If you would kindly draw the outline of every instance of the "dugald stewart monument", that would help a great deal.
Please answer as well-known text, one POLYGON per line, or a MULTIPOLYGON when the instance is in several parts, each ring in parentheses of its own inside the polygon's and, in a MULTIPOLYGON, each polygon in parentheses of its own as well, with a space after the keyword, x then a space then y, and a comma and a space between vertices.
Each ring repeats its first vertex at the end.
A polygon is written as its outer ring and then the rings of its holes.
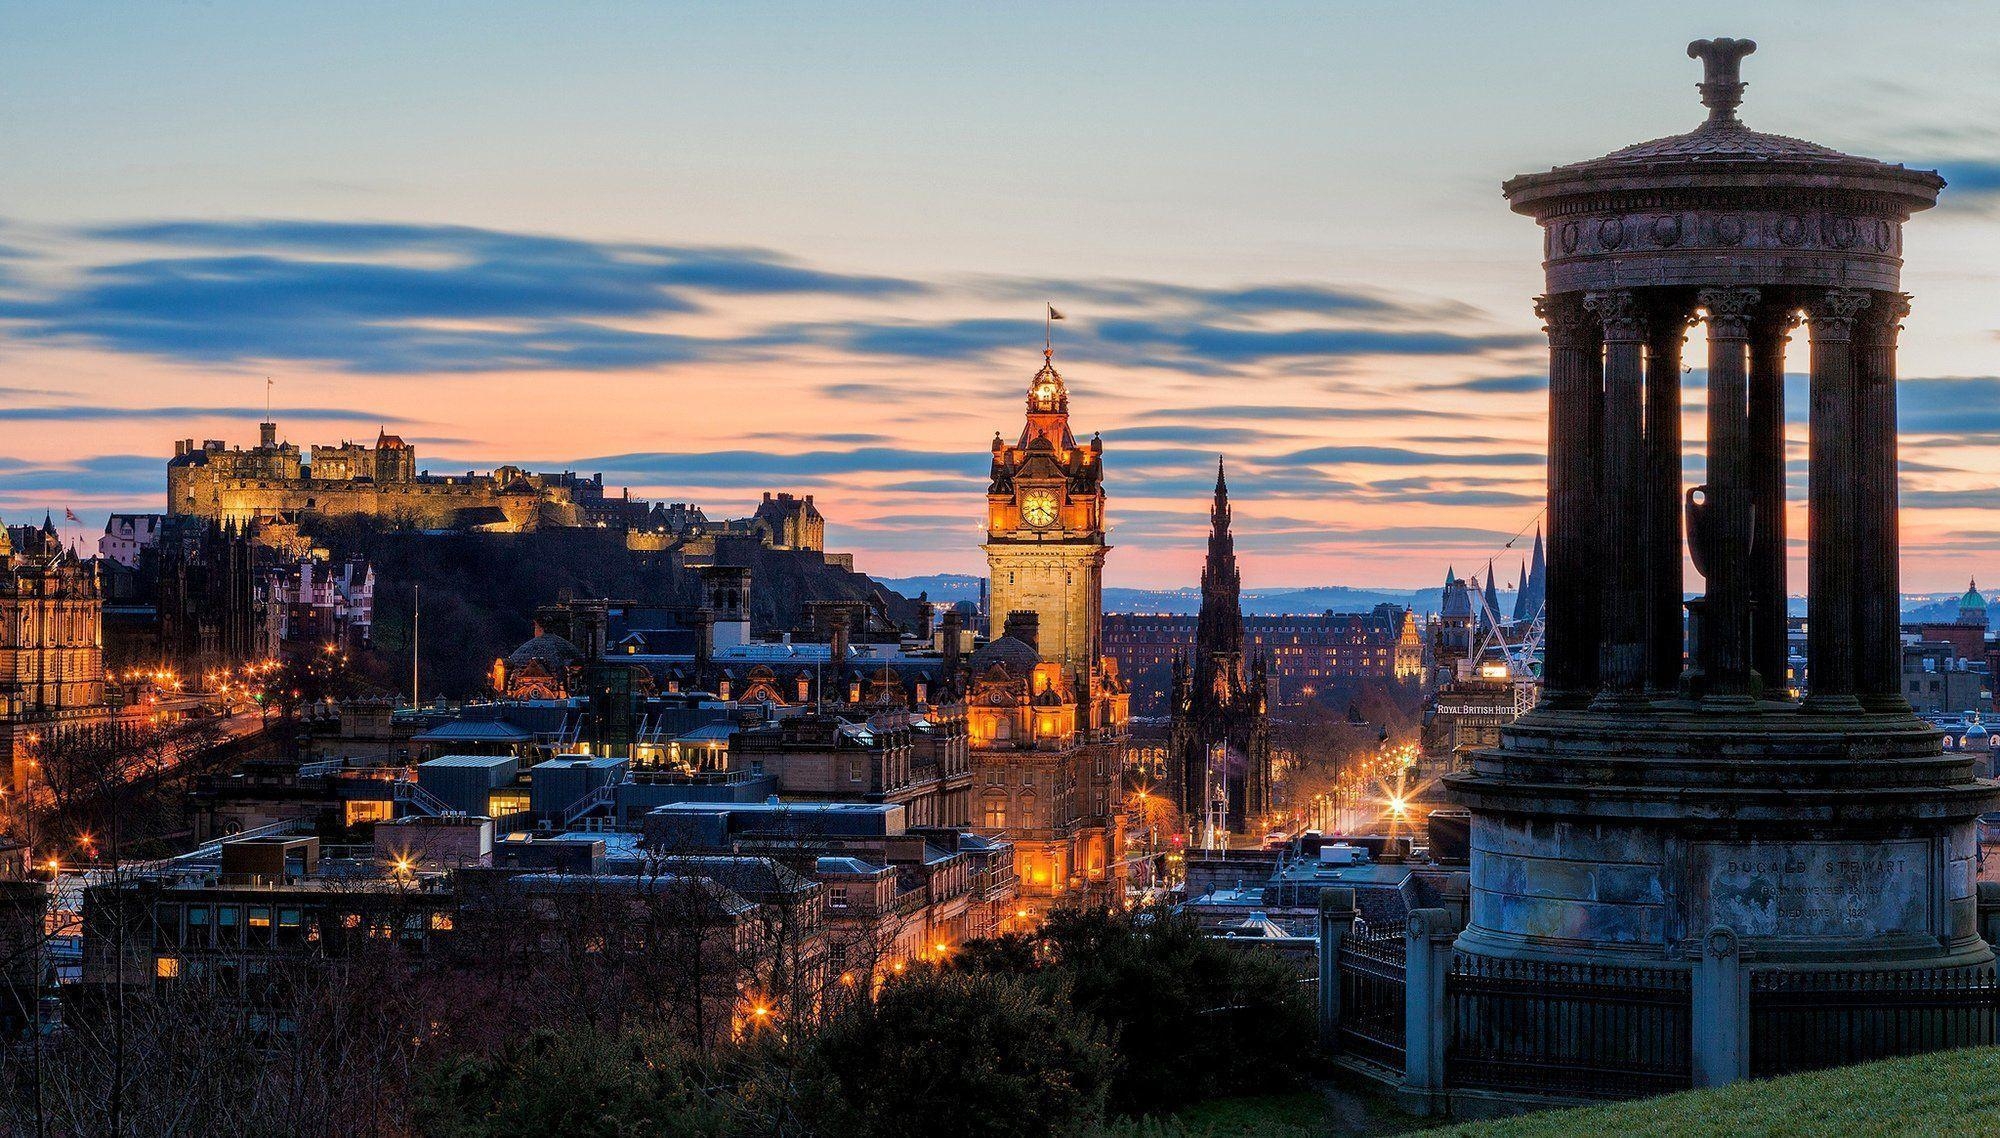
MULTIPOLYGON (((1899 287, 1904 224, 1937 201, 1941 177, 1750 129, 1739 119, 1742 62, 1757 45, 1727 38, 1693 42, 1707 118, 1694 130, 1506 182, 1507 203, 1542 226, 1547 292, 1535 301, 1549 339, 1549 532, 1544 698, 1445 783, 1471 814, 1470 921, 1455 939, 1458 967, 1479 978, 1522 966, 1558 984, 1571 970, 1618 969, 1676 995, 1692 976, 1694 1082, 1772 1073, 1885 1030, 1909 1008, 1874 998, 1884 986, 1937 988, 1928 1031, 1938 1047, 1992 1041, 1992 1014, 1951 1014, 1955 983, 1991 979, 1995 954, 1975 928, 1974 820, 1997 796, 1966 753, 1942 750, 1939 732, 1915 716, 1901 689, 1898 568, 1897 341, 1912 301, 1899 287), (1784 367, 1797 353, 1809 368, 1808 672, 1802 699, 1787 696, 1784 367), (1699 322, 1707 333, 1705 481, 1684 487, 1680 425, 1684 337, 1699 322), (1701 575, 1682 652, 1683 548, 1701 575), (1826 1030, 1843 1002, 1864 1010, 1848 1035, 1826 1030)), ((1586 1038, 1516 1031, 1472 1013, 1464 1031, 1508 1045, 1516 1062, 1630 1064, 1634 1076, 1666 1076, 1658 1041, 1597 1024, 1586 1038)), ((1552 989, 1539 1014, 1552 1025, 1576 1015, 1552 989)), ((1967 1005, 1989 998, 1983 985, 1965 983, 1967 1005)))

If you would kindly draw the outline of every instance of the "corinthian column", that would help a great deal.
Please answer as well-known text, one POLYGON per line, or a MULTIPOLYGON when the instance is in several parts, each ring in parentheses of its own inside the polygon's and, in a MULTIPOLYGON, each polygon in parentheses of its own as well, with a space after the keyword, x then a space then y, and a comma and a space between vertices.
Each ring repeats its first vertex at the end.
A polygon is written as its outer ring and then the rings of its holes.
POLYGON ((1596 474, 1598 470, 1601 388, 1601 367, 1596 339, 1578 295, 1562 294, 1538 298, 1535 305, 1550 340, 1549 521, 1544 675, 1546 697, 1552 706, 1576 706, 1588 700, 1597 680, 1597 597, 1592 574, 1594 531, 1598 523, 1596 474))
POLYGON ((1597 537, 1600 618, 1598 706, 1637 696, 1646 677, 1644 580, 1645 566, 1641 524, 1644 465, 1643 404, 1645 324, 1638 300, 1629 290, 1585 294, 1583 307, 1598 316, 1604 342, 1597 537))
POLYGON ((1907 294, 1877 294, 1855 327, 1856 413, 1853 435, 1858 496, 1854 557, 1856 689, 1863 706, 1874 712, 1907 714, 1911 709, 1901 687, 1897 410, 1897 335, 1910 306, 1907 294))
POLYGON ((1857 504, 1854 441, 1856 393, 1852 338, 1855 318, 1869 303, 1868 294, 1855 290, 1832 290, 1812 300, 1807 309, 1811 356, 1808 588, 1808 708, 1819 712, 1850 713, 1861 710, 1856 698, 1854 541, 1857 533, 1857 504))
POLYGON ((1681 366, 1691 307, 1686 299, 1660 299, 1650 314, 1645 381, 1645 481, 1641 511, 1645 565, 1645 636, 1647 647, 1647 687, 1659 693, 1675 693, 1683 667, 1683 632, 1682 449, 1681 366))
POLYGON ((1707 581, 1700 613, 1699 660, 1703 683, 1701 694, 1705 703, 1736 706, 1749 702, 1749 557, 1753 511, 1749 484, 1746 357, 1750 313, 1761 297, 1757 289, 1702 289, 1698 300, 1707 313, 1709 351, 1708 430, 1708 480, 1699 505, 1690 512, 1691 536, 1697 566, 1707 581))
POLYGON ((1751 324, 1748 400, 1749 472, 1753 506, 1753 535, 1751 551, 1752 665, 1761 678, 1769 698, 1786 695, 1789 648, 1787 620, 1786 434, 1784 400, 1785 351, 1797 314, 1773 306, 1751 324))

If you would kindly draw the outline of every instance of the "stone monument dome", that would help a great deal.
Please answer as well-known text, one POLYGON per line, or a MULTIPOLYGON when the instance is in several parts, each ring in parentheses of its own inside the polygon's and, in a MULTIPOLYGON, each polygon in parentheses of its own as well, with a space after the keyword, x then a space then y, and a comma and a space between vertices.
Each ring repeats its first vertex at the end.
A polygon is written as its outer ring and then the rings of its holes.
POLYGON ((1944 180, 1936 173, 1851 155, 1810 142, 1751 130, 1735 116, 1745 85, 1738 76, 1742 57, 1756 49, 1752 41, 1719 39, 1691 43, 1688 54, 1703 61, 1708 79, 1699 86, 1710 115, 1692 131, 1633 145, 1599 158, 1516 177, 1502 186, 1513 210, 1534 216, 1545 226, 1545 257, 1551 289, 1683 285, 1813 285, 1895 289, 1901 254, 1901 226, 1911 213, 1934 205, 1944 180))

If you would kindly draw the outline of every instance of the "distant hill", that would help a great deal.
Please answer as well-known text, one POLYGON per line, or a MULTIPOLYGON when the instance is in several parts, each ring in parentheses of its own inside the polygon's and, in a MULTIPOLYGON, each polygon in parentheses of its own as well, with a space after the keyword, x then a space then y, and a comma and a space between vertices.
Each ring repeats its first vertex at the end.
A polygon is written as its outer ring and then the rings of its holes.
MULTIPOLYGON (((1954 594, 1943 598, 1929 596, 1915 597, 1905 595, 1902 600, 1903 607, 1902 611, 1903 619, 1912 623, 1921 622, 1948 623, 1957 619, 1960 594, 1954 594)), ((1994 612, 1995 605, 1989 603, 1987 610, 1989 628, 1996 624, 1994 612)))
MULTIPOLYGON (((1268 615, 1291 613, 1365 612, 1380 604, 1392 604, 1430 613, 1439 609, 1442 589, 1405 590, 1360 588, 1345 586, 1307 586, 1248 590, 1241 595, 1245 614, 1268 615)), ((1199 611, 1200 595, 1198 587, 1161 590, 1108 587, 1104 590, 1105 611, 1119 613, 1143 612, 1148 613, 1193 614, 1199 611)), ((900 578, 877 578, 880 584, 909 598, 926 592, 931 600, 977 602, 982 578, 965 574, 935 574, 900 578)), ((1502 611, 1511 611, 1513 591, 1500 592, 1502 611)))
MULTIPOLYGON (((1385 603, 1408 607, 1420 614, 1437 612, 1441 606, 1442 588, 1407 590, 1330 586, 1301 586, 1245 591, 1242 595, 1243 612, 1250 615, 1364 612, 1385 603)), ((1199 588, 1156 590, 1110 587, 1104 590, 1106 612, 1192 614, 1199 611, 1199 588)), ((903 578, 877 578, 881 585, 912 598, 927 590, 932 601, 978 601, 980 577, 964 574, 938 574, 903 578)), ((1910 621, 1950 621, 1956 618, 1959 593, 1943 594, 1905 594, 1902 599, 1903 619, 1910 621)), ((1805 597, 1788 597, 1788 615, 1805 616, 1805 597)), ((1498 594, 1502 613, 1511 614, 1515 592, 1503 588, 1498 594)), ((1989 624, 2000 628, 2000 604, 1989 606, 1989 624)), ((1700 578, 1690 575, 1689 586, 1699 586, 1700 578)))
POLYGON ((902 578, 878 577, 873 579, 883 587, 913 600, 921 593, 927 593, 931 602, 950 602, 963 601, 977 604, 982 577, 964 574, 946 573, 902 578))

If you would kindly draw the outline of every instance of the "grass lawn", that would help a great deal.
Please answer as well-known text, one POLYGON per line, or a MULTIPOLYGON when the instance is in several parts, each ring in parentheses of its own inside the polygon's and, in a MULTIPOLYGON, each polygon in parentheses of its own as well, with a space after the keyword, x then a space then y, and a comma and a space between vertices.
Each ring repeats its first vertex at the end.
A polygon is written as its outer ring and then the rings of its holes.
POLYGON ((1121 1138, 1317 1138, 1403 1134, 1422 1125, 1422 1121, 1397 1110, 1379 1088, 1350 1079, 1317 1080, 1311 1088, 1292 1093, 1219 1099, 1199 1103, 1171 1116, 1117 1124, 1109 1132, 1121 1138))
POLYGON ((1433 1138, 1645 1138, 1649 1136, 1919 1136, 2000 1136, 2000 1048, 1980 1048, 1890 1061, 1612 1105, 1539 1113, 1485 1123, 1456 1125, 1421 1132, 1433 1138))
POLYGON ((1293 1094, 1221 1099, 1201 1103, 1174 1116, 1174 1120, 1185 1134, 1202 1138, 1232 1138, 1236 1136, 1267 1135, 1277 1138, 1299 1138, 1328 1135, 1332 1121, 1329 1100, 1313 1090, 1293 1094))

